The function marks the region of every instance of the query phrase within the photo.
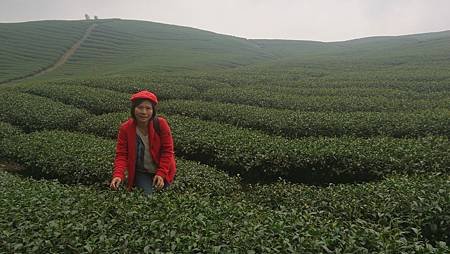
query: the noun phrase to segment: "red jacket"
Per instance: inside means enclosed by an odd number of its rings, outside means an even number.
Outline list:
[[[164,180],[170,184],[172,183],[176,172],[176,166],[173,145],[173,141],[170,128],[167,122],[164,118],[159,117],[160,135],[155,131],[152,122],[148,125],[149,141],[151,147],[150,155],[157,166],[156,175],[162,176]],[[114,168],[113,177],[119,177],[123,180],[125,177],[125,168],[128,172],[128,188],[130,191],[134,184],[136,157],[136,124],[134,120],[130,118],[120,126],[116,148],[116,154],[114,164]]]

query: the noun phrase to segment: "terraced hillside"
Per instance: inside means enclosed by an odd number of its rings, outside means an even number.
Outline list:
[[[79,40],[82,38],[86,30],[92,23],[84,21],[37,21],[35,22],[30,22],[7,24],[0,23],[0,83],[32,75],[55,64],[59,58]]]
[[[118,75],[165,71],[182,71],[200,69],[217,69],[232,68],[250,64],[270,58],[270,55],[261,50],[257,45],[242,38],[227,36],[190,28],[143,21],[119,20],[99,24],[92,34],[63,68],[56,72],[57,75],[87,74],[92,75]]]
[[[291,57],[332,56],[344,55],[348,57],[355,56],[353,57],[376,58],[389,58],[421,55],[424,58],[437,58],[446,59],[446,55],[450,49],[450,31],[439,32],[398,36],[380,36],[363,38],[337,42],[298,41],[292,40],[266,40],[262,39],[256,40],[250,40],[264,49],[280,57]]]
[[[271,40],[251,40],[266,50],[279,57],[279,59],[243,68],[241,72],[232,74],[251,78],[251,83],[269,83],[274,84],[279,83],[285,86],[289,83],[293,86],[329,87],[371,87],[378,88],[382,87],[411,90],[417,90],[419,82],[421,91],[438,89],[440,91],[449,90],[450,78],[450,69],[448,56],[450,55],[450,31],[390,37],[373,37],[357,39],[348,41],[323,43],[319,42]]]
[[[165,70],[191,70],[197,68],[229,68],[253,63],[271,57],[256,45],[242,38],[227,36],[191,28],[150,22],[113,19],[111,20],[83,21],[53,21],[31,22],[12,24],[1,24],[0,29],[2,35],[0,55],[1,72],[0,81],[6,81],[33,74],[52,65],[74,44],[82,38],[88,27],[94,23],[98,25],[62,69],[56,72],[63,76],[78,74],[104,75],[147,72]]]
[[[427,71],[432,65],[441,72],[448,71],[446,63],[449,49],[450,31],[443,32],[391,37],[375,37],[339,42],[294,41],[274,40],[251,40],[218,34],[197,29],[144,21],[111,19],[93,21],[46,21],[11,24],[1,24],[0,28],[3,33],[0,65],[1,71],[0,82],[31,75],[56,63],[61,55],[81,39],[89,26],[94,23],[98,25],[62,67],[55,70],[44,78],[58,77],[57,78],[121,76],[177,72],[228,70],[251,68],[250,72],[283,71],[296,72],[300,71],[310,77],[322,77],[328,75],[327,70],[357,76],[361,68],[366,70],[376,66],[378,76],[384,76],[379,72],[387,69],[402,72],[405,66],[419,72]],[[320,70],[315,69],[318,63]]]

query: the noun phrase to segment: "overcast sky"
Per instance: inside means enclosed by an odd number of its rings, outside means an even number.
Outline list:
[[[100,18],[115,18],[144,20],[193,27],[218,33],[232,35],[246,38],[287,39],[327,41],[337,41],[379,35],[397,35],[450,30],[450,0],[0,0],[0,22],[16,22],[36,20],[63,19],[83,19],[85,12],[92,17],[96,15]]]

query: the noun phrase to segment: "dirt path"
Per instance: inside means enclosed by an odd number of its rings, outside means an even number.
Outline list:
[[[69,50],[65,52],[63,56],[60,57],[56,63],[51,66],[36,73],[31,74],[26,76],[14,79],[4,82],[0,82],[0,84],[4,84],[7,83],[20,81],[38,76],[52,71],[64,64],[76,51],[91,33],[97,25],[98,24],[92,24],[86,31],[83,37],[72,46]]]
[[[47,69],[41,71],[30,77],[36,76],[53,71],[54,70],[65,63],[76,51],[85,40],[90,34],[97,25],[98,24],[92,24],[86,31],[83,37],[70,48],[55,64]]]
[[[23,171],[24,169],[25,168],[18,164],[13,162],[9,162],[1,160],[0,163],[0,171],[17,172]]]

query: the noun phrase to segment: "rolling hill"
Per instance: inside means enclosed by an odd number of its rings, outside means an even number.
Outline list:
[[[0,50],[0,83],[33,75],[55,64],[63,54],[85,35],[90,26],[97,24],[86,38],[62,66],[45,75],[45,78],[57,77],[62,78],[136,76],[154,73],[174,73],[198,71],[209,71],[238,70],[262,72],[269,70],[301,70],[311,73],[314,77],[323,75],[323,70],[331,70],[335,72],[357,72],[362,68],[395,68],[400,65],[418,68],[425,65],[429,68],[430,64],[445,71],[449,69],[450,41],[450,31],[401,36],[381,37],[373,37],[337,42],[300,41],[292,40],[253,40],[214,33],[193,28],[143,21],[112,19],[105,20],[75,21],[46,21],[0,24],[0,42],[2,46]],[[449,78],[445,75],[441,79]]]
[[[58,69],[56,73],[64,76],[83,73],[98,74],[136,73],[154,71],[190,70],[202,68],[208,68],[217,69],[234,67],[258,62],[271,57],[255,44],[245,39],[223,35],[191,28],[150,22],[113,19],[115,20],[85,21],[78,21],[64,22],[60,21],[30,22],[14,24],[1,24],[0,31],[3,35],[0,42],[8,47],[0,49],[0,64],[3,68],[0,74],[0,82],[34,73],[56,62],[60,56],[82,36],[89,25],[96,23],[98,24],[81,46],[62,68]],[[67,29],[68,24],[74,27]],[[33,32],[29,33],[30,28]]]

